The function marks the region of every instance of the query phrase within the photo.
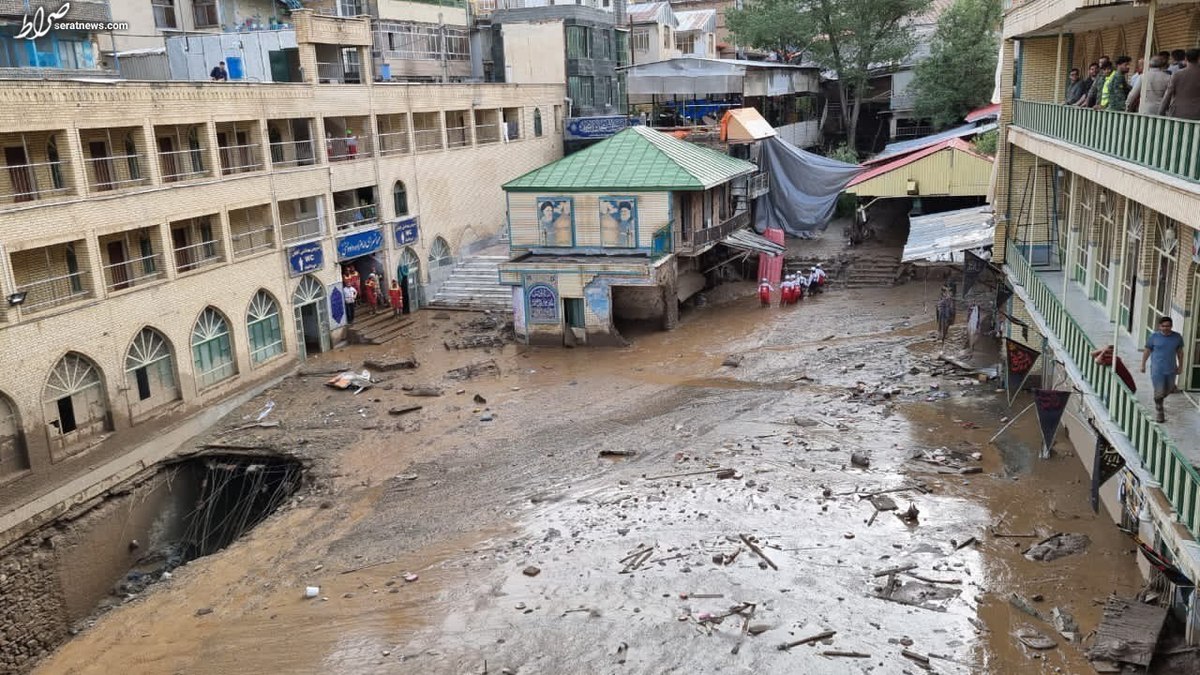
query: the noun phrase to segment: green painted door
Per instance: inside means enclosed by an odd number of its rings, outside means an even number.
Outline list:
[[[564,306],[568,326],[572,328],[585,328],[584,306],[582,298],[564,298]]]

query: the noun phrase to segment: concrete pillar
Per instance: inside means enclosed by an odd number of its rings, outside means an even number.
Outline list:
[[[163,184],[161,166],[158,156],[153,123],[148,117],[142,124],[142,144],[144,148],[146,170],[152,185],[159,185]],[[113,154],[123,154],[123,149],[119,152],[113,150]],[[113,140],[114,144],[119,141]]]

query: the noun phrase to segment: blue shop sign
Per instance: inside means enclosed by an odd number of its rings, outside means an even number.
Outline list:
[[[418,241],[419,236],[418,221],[416,216],[411,216],[396,221],[394,225],[394,233],[395,241],[398,246],[404,246],[412,244]]]
[[[559,304],[556,289],[547,284],[539,283],[528,288],[527,295],[527,302],[528,306],[527,321],[531,324],[557,324],[559,320]]]
[[[640,119],[622,115],[613,115],[609,116],[602,116],[567,118],[565,122],[565,138],[570,139],[597,139],[609,137],[629,127],[640,123]]]
[[[288,248],[288,257],[291,276],[300,276],[307,273],[323,269],[323,247],[320,241],[303,244]]]
[[[367,255],[381,249],[383,244],[383,235],[381,230],[377,228],[371,230],[363,231],[338,238],[336,244],[338,260],[342,261]]]

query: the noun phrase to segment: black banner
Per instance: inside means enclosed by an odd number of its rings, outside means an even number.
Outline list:
[[[1008,301],[1013,297],[1014,291],[1008,283],[1002,281],[997,288],[997,296],[996,300],[998,309],[1004,310],[1007,306]]]
[[[981,274],[987,267],[987,261],[970,251],[964,251],[964,264],[963,297],[965,299],[971,289],[975,284]]]
[[[1006,352],[1006,388],[1010,405],[1025,383],[1032,370],[1040,352],[1009,338],[1005,340]]]
[[[1150,547],[1143,541],[1139,538],[1135,538],[1141,552],[1146,558],[1149,563],[1159,571],[1173,584],[1177,586],[1188,587],[1193,587],[1195,584],[1165,557]]]
[[[1033,391],[1035,402],[1035,407],[1044,442],[1043,451],[1043,457],[1048,457],[1054,442],[1055,436],[1063,418],[1071,391],[1066,391],[1039,389]]]
[[[1092,475],[1091,496],[1091,503],[1094,513],[1099,511],[1099,488],[1125,466],[1124,458],[1115,449],[1093,426],[1093,430],[1097,437]]]

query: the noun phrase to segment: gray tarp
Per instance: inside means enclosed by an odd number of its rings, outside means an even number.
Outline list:
[[[770,192],[756,200],[756,230],[761,233],[771,227],[783,229],[789,235],[807,238],[814,230],[823,230],[832,218],[838,197],[853,178],[865,169],[859,165],[849,164],[805,151],[777,137],[762,140],[762,168],[770,174]]]

